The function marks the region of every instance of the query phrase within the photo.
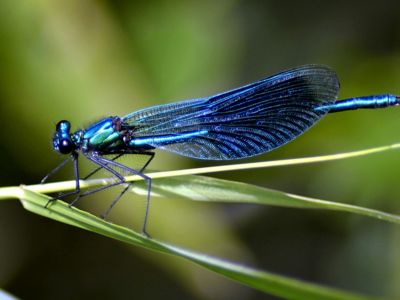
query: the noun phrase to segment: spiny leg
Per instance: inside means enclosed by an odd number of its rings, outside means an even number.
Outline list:
[[[100,162],[99,157],[95,155],[87,154],[89,155],[85,155],[86,158],[91,161],[97,165],[102,169],[106,170],[115,176],[120,181],[113,183],[112,183],[106,186],[100,187],[96,189],[87,192],[83,194],[77,196],[69,205],[70,207],[74,205],[82,196],[86,196],[114,186],[119,185],[125,182],[125,180],[123,176],[119,173],[110,167],[109,167],[107,163]]]
[[[155,153],[153,152],[144,152],[140,153],[136,153],[140,155],[145,155],[149,156],[149,158],[142,168],[141,168],[139,172],[143,172],[147,167],[153,159],[155,155]]]
[[[146,181],[147,187],[147,197],[146,208],[143,225],[142,228],[142,234],[149,237],[149,235],[146,230],[147,221],[148,217],[150,200],[151,184],[151,178],[147,176],[141,172],[130,168],[117,162],[101,157],[98,157],[99,161],[102,161],[104,165],[105,164],[109,164],[126,171],[134,175],[140,176],[141,177]]]
[[[101,218],[106,219],[114,206],[125,193],[125,192],[131,187],[132,183],[129,183],[122,191],[112,202],[109,207],[101,216]]]
[[[65,165],[74,157],[71,155],[50,172],[42,179],[40,183],[43,184],[47,181],[49,177],[56,173],[58,171]]]
[[[146,228],[149,211],[150,203],[151,183],[152,183],[151,178],[142,173],[143,172],[153,159],[155,155],[153,152],[149,152],[145,153],[142,153],[150,156],[148,160],[142,168],[140,169],[139,173],[141,173],[146,181],[147,183],[147,189],[148,187],[147,195],[146,206],[144,220],[142,227],[142,233],[148,237],[150,237],[150,236],[147,232]]]
[[[102,214],[102,218],[105,219],[107,218],[110,212],[115,205],[119,200],[128,190],[134,183],[135,182],[129,182],[128,184],[123,190],[112,202],[106,212]],[[155,155],[153,152],[145,152],[141,153],[135,153],[141,155],[145,155],[149,156],[149,159],[147,161],[140,170],[139,172],[141,172],[141,174],[153,159]],[[146,209],[148,212],[148,206],[147,204]]]
[[[78,161],[78,153],[74,152],[73,151],[72,155],[74,166],[75,186],[75,190],[70,192],[65,193],[51,199],[46,203],[45,208],[47,208],[49,204],[53,202],[75,194],[79,194],[80,190],[79,174]],[[67,160],[62,163],[61,167],[65,164]],[[56,169],[58,170],[59,168],[57,167]]]
[[[52,202],[56,200],[60,199],[76,194],[80,192],[79,183],[79,179],[77,181],[77,178],[79,178],[78,172],[78,155],[75,151],[73,154],[66,159],[60,164],[50,172],[41,180],[41,184],[45,183],[48,179],[48,178],[54,174],[67,164],[71,159],[74,159],[74,169],[76,184],[76,190],[68,193],[60,194],[47,202],[45,206],[46,208]],[[104,167],[99,167],[93,171],[84,178],[85,179],[86,179],[93,175],[101,169]],[[111,159],[114,160],[118,158],[124,154],[120,154],[115,157]],[[76,198],[73,202],[77,202]],[[87,194],[83,194],[84,197]],[[82,196],[81,194],[78,198]],[[108,185],[106,188],[109,187]],[[94,192],[98,190],[93,191]]]
[[[99,167],[97,168],[92,171],[87,175],[83,178],[83,180],[87,180],[88,179],[102,169],[102,167]],[[123,153],[119,154],[111,159],[112,160],[114,161],[115,160],[124,155],[126,153]]]
[[[101,187],[95,189],[81,194],[71,203],[75,203],[81,198],[95,193],[124,183],[125,181],[120,181]],[[144,155],[149,156],[149,158],[140,170],[140,172],[144,172],[142,171],[147,167],[154,157],[155,154],[152,152],[142,152],[138,153],[134,152],[136,153],[123,153],[116,156],[109,160],[107,158],[107,161],[114,161],[118,158],[125,154],[131,154]],[[116,203],[122,196],[133,184],[133,182],[130,182],[126,188],[114,199],[107,211],[103,214],[104,218],[106,218],[111,210],[112,208]],[[93,175],[100,170],[104,168],[105,167],[101,166],[97,168],[84,178],[85,179]],[[92,159],[88,157],[88,159],[92,161],[97,164],[99,163],[93,161]],[[115,173],[111,172],[112,173],[117,177],[116,174],[117,173],[114,169]],[[109,163],[103,163],[106,165]]]

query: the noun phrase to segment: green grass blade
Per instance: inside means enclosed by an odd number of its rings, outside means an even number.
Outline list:
[[[286,207],[324,209],[348,212],[366,216],[393,223],[400,224],[400,216],[380,211],[359,206],[317,199],[288,193],[244,183],[202,176],[186,176],[182,177],[155,179],[152,184],[153,197],[161,196],[166,198],[175,199],[179,198],[200,201],[238,203],[248,203]],[[145,189],[142,185],[141,189]]]
[[[226,277],[264,292],[290,299],[346,299],[351,300],[360,299],[372,299],[372,298],[297,280],[267,272],[258,270],[203,254],[191,251],[152,239],[147,238],[133,231],[123,227],[109,223],[90,214],[75,208],[69,208],[68,205],[61,201],[57,201],[53,203],[46,209],[44,206],[50,198],[23,188],[19,188],[18,193],[14,196],[19,198],[26,209],[34,213],[96,233],[134,245],[140,246],[148,249],[184,258]]]

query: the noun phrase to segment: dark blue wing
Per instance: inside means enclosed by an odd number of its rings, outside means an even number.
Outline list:
[[[267,152],[292,140],[304,132],[326,113],[327,109],[315,109],[318,107],[335,102],[339,88],[338,80],[335,73],[327,67],[318,65],[307,65],[286,71],[248,85],[210,97],[151,107],[129,114],[123,118],[125,129],[130,130],[135,138],[133,144],[138,147],[146,145],[171,151],[182,155],[200,159],[221,160],[228,160],[248,157]]]

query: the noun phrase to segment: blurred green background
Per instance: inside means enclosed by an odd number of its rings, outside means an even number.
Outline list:
[[[0,157],[1,161],[0,186],[35,184],[63,159],[51,149],[51,139],[55,124],[61,119],[71,120],[73,128],[81,128],[104,116],[125,114],[146,106],[211,95],[253,81],[282,70],[307,63],[327,64],[336,70],[341,81],[340,98],[388,92],[400,95],[400,5],[398,1],[299,1],[150,1],[6,0],[0,2]],[[222,205],[170,200],[152,202],[148,229],[156,238],[267,270],[313,282],[373,295],[400,297],[400,235],[397,226],[363,217],[329,211],[305,210],[247,205]],[[136,248],[31,214],[23,210],[18,201],[2,201],[0,209],[0,286],[19,297],[26,299],[133,299],[276,299],[220,277],[182,260]],[[390,152],[373,156],[320,164],[226,173],[213,176],[260,185],[302,195],[370,207],[394,213],[400,212],[399,169],[399,153]],[[366,148],[398,142],[400,110],[393,108],[388,110],[358,111],[330,115],[297,140],[275,151],[246,161],[258,161],[327,154]],[[112,213],[112,221],[139,229],[143,216],[144,200],[130,194],[120,202]],[[159,152],[150,168],[164,170],[216,165],[212,162],[196,161]],[[112,200],[113,192],[106,192],[81,201],[81,208],[100,212]],[[72,171],[67,168],[52,180],[71,179]]]

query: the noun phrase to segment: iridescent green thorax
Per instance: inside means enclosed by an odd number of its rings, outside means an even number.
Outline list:
[[[83,132],[82,139],[82,143],[81,147],[83,151],[111,151],[116,149],[123,144],[120,132],[121,121],[119,117],[109,117],[98,122],[94,124]]]

